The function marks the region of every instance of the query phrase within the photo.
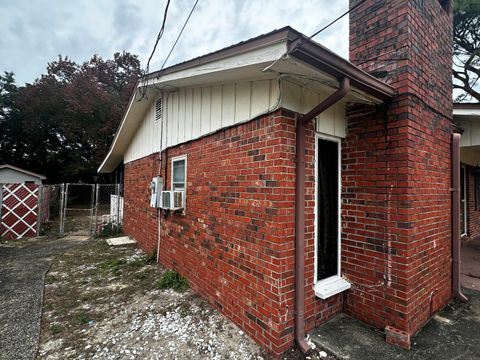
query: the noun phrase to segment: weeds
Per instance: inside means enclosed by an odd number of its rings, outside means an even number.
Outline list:
[[[50,325],[49,329],[52,334],[55,335],[60,333],[63,332],[64,329],[63,326],[62,326],[58,324],[53,324],[51,325]]]
[[[89,323],[89,318],[84,314],[83,313],[75,315],[74,319],[77,324],[81,325],[85,325]]]
[[[58,280],[55,276],[49,275],[48,275],[45,280],[46,283],[48,284],[52,284],[58,281]]]
[[[105,261],[99,266],[102,268],[102,269],[115,271],[120,269],[122,266],[127,264],[127,261],[124,259],[113,259]]]
[[[157,289],[172,289],[179,292],[182,292],[188,289],[188,283],[177,271],[173,270],[166,270],[156,284]]]

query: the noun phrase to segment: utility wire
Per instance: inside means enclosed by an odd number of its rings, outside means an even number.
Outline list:
[[[156,50],[158,44],[163,35],[165,28],[168,11],[169,6],[170,4],[170,0],[167,0],[167,3],[165,8],[164,13],[162,24],[156,39],[154,46],[150,55],[148,59],[147,64],[142,76],[141,81],[147,80],[146,81],[146,83],[139,89],[140,91],[141,96],[139,100],[137,101],[139,101],[143,100],[146,96],[148,81],[147,75],[148,77],[150,63],[153,57]]]
[[[163,20],[161,28],[157,36],[156,41],[154,45],[153,49],[149,58],[147,62],[145,73],[148,75],[150,62],[155,52],[160,39],[163,35],[165,27],[170,0],[168,0],[165,8]]]
[[[159,78],[161,73],[164,68],[164,67],[172,53],[180,38],[187,24],[197,5],[199,1],[200,0],[196,0],[196,1],[189,14],[183,26],[174,43],[168,54],[159,71],[158,72],[157,78]]]
[[[363,4],[367,0],[361,0],[361,1],[351,8],[346,11],[346,12],[342,14],[338,17],[322,28],[310,36],[309,39],[311,39],[328,28],[335,23],[341,19],[352,11],[353,11]]]

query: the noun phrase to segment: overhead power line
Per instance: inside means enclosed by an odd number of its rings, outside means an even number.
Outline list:
[[[349,9],[338,17],[322,28],[310,36],[309,39],[311,39],[319,34],[341,19],[348,14],[356,9],[363,4],[366,0],[361,0],[361,1],[356,4],[356,5]]]
[[[164,13],[162,24],[156,39],[154,46],[150,55],[148,59],[147,64],[142,76],[141,81],[142,82],[146,80],[145,84],[139,89],[139,91],[141,95],[139,101],[143,100],[146,97],[148,81],[147,75],[148,77],[150,63],[155,53],[158,44],[163,35],[165,28],[168,11],[169,6],[170,4],[170,0],[167,0],[167,3],[165,8]]]
[[[162,65],[158,73],[157,78],[159,77],[165,65],[170,57],[180,38],[186,26],[196,7],[199,1],[200,0],[196,0],[184,24],[175,41],[167,56]]]
[[[160,39],[163,35],[165,27],[170,0],[168,0],[164,11],[163,22],[162,20],[162,25],[156,39],[153,49],[149,58],[147,62],[145,73],[147,73],[148,75],[150,62],[155,52]]]

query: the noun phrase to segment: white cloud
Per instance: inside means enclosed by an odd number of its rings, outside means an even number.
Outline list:
[[[138,55],[144,67],[161,24],[166,0],[145,0],[141,2],[130,0],[79,1],[39,0],[33,2],[0,0],[0,34],[0,71],[13,71],[19,84],[33,81],[45,72],[46,65],[61,53],[80,63],[87,60],[96,53],[105,58],[111,58],[114,52],[125,50]],[[322,27],[347,9],[348,1],[308,0],[299,1],[289,0],[200,0],[198,5],[167,66],[198,56],[270,31],[288,25],[308,35]],[[151,71],[159,68],[178,34],[195,0],[171,1],[165,33],[150,66]],[[343,56],[347,56],[348,46],[348,17],[347,16],[314,39]]]

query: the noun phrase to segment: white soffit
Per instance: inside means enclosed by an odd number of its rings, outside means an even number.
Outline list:
[[[299,84],[309,87],[314,90],[325,93],[330,93],[334,90],[338,89],[339,83],[337,79],[326,73],[322,72],[314,67],[299,60],[292,58],[283,58],[268,67],[267,71],[274,72],[285,75],[292,79],[296,79]],[[383,100],[374,97],[352,86],[343,101],[354,103],[378,104],[383,103]]]

